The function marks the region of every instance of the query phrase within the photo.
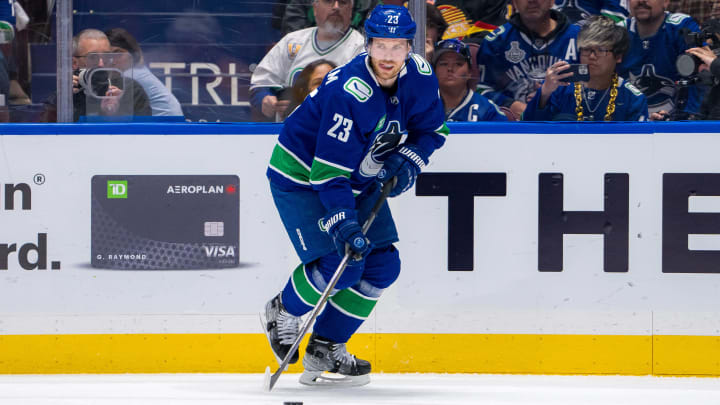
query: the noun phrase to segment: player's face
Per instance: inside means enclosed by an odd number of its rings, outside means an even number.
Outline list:
[[[345,32],[350,24],[352,14],[353,4],[353,0],[314,0],[312,4],[315,17],[317,22],[317,26],[331,32]]]
[[[616,65],[621,61],[621,56],[614,55],[610,45],[592,45],[584,46],[580,45],[580,63],[587,64],[591,78],[598,78],[604,80],[609,80],[615,72]]]
[[[321,85],[321,83],[327,73],[332,70],[332,66],[325,64],[317,66],[311,75],[308,83],[308,91],[311,92]]]
[[[554,0],[514,0],[514,2],[517,12],[521,15],[524,20],[537,20],[545,18],[549,18],[549,11],[552,7],[554,3]]]
[[[374,73],[382,85],[391,85],[402,68],[410,51],[410,47],[408,40],[400,38],[373,38],[368,47],[368,52],[370,56]]]
[[[441,89],[459,89],[467,87],[467,82],[470,77],[469,67],[465,59],[459,54],[455,52],[445,52],[440,57],[436,63],[435,70]]]
[[[668,5],[669,0],[630,0],[630,10],[632,14],[638,21],[645,22],[650,22],[664,17],[665,10]]]

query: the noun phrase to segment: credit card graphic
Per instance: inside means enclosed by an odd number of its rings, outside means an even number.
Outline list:
[[[91,183],[91,263],[94,268],[147,270],[178,269],[204,269],[238,267],[239,263],[239,177],[235,175],[95,175]]]

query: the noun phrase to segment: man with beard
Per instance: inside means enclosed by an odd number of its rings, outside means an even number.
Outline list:
[[[680,90],[675,82],[681,78],[676,68],[675,61],[688,47],[681,31],[685,30],[699,32],[699,26],[692,18],[684,14],[673,14],[665,11],[669,0],[630,0],[630,7],[633,17],[625,20],[620,24],[628,29],[630,36],[630,50],[618,67],[618,73],[629,80],[647,96],[651,119],[660,119],[671,117],[686,119],[688,114],[697,113],[700,103],[698,88],[692,86],[684,90],[686,100],[676,99],[676,92]],[[676,109],[676,102],[682,102],[686,104],[684,109]]]
[[[316,320],[303,359],[304,372],[300,378],[301,383],[309,385],[361,385],[369,383],[370,363],[349,353],[344,345],[371,313],[382,292],[397,280],[400,270],[400,254],[393,244],[398,240],[397,231],[387,203],[383,205],[366,235],[360,226],[367,218],[380,193],[380,184],[397,178],[389,197],[398,195],[410,189],[432,153],[443,145],[449,132],[445,124],[442,104],[438,94],[438,83],[428,62],[410,50],[417,26],[404,6],[381,5],[374,9],[365,24],[367,51],[327,74],[324,80],[285,121],[267,171],[274,202],[301,262],[293,272],[283,290],[269,301],[261,315],[272,350],[279,362],[288,354],[299,333],[300,317],[313,309],[347,252],[351,257],[328,302]],[[299,354],[291,353],[290,363],[297,362]],[[324,372],[336,373],[333,378],[327,377]]]
[[[252,75],[250,89],[250,104],[269,119],[280,120],[289,104],[289,97],[282,96],[283,90],[291,87],[297,74],[310,63],[318,59],[326,59],[338,65],[346,63],[363,50],[364,36],[350,27],[353,4],[353,0],[313,0],[312,6],[317,23],[317,27],[306,28],[287,34],[269,51],[257,66]]]
[[[477,61],[481,76],[478,91],[500,106],[507,107],[518,117],[522,114],[530,97],[534,95],[548,68],[560,59],[575,64],[577,60],[576,39],[579,27],[570,23],[565,15],[558,11],[552,9],[553,0],[514,0],[517,12],[511,16],[510,20],[485,37],[480,50],[477,55]]]

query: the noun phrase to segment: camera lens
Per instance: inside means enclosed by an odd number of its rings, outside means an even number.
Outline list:
[[[678,72],[681,76],[687,77],[697,73],[699,67],[702,62],[698,57],[693,55],[687,54],[681,54],[676,60],[676,68]]]

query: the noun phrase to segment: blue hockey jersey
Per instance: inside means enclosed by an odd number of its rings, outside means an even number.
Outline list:
[[[467,95],[458,106],[446,112],[446,121],[469,121],[473,122],[482,121],[508,121],[506,115],[500,110],[498,106],[484,96],[469,89]]]
[[[561,11],[573,22],[584,20],[593,15],[604,15],[609,17],[616,21],[624,19],[629,16],[628,7],[628,0],[555,0],[555,4],[554,8]]]
[[[628,29],[631,41],[630,49],[617,68],[619,74],[628,79],[647,96],[650,113],[662,110],[671,112],[675,107],[676,81],[681,78],[676,69],[675,64],[676,58],[689,48],[685,42],[680,30],[685,29],[695,32],[699,32],[699,26],[692,18],[684,14],[674,14],[667,12],[664,24],[660,27],[655,35],[641,39],[637,32],[637,23],[635,18],[629,18],[620,23]],[[694,86],[690,86],[688,93],[688,99],[685,111],[690,112],[697,112],[700,104],[700,95],[698,89]]]
[[[289,189],[309,189],[317,191],[322,202],[328,210],[339,208],[355,208],[355,197],[370,187],[389,153],[402,143],[417,145],[427,157],[443,144],[449,132],[444,122],[443,106],[439,96],[438,83],[429,63],[419,56],[411,53],[393,89],[384,89],[379,86],[371,67],[367,53],[362,53],[351,61],[329,72],[320,87],[312,92],[305,100],[285,121],[271,158],[267,173],[273,184]]]
[[[572,121],[577,120],[575,90],[573,85],[559,87],[550,96],[544,108],[539,109],[540,89],[527,106],[521,118],[525,121]],[[618,94],[615,101],[615,111],[612,116],[612,121],[646,121],[648,117],[647,97],[629,82],[619,77]],[[583,89],[582,94],[583,119],[587,121],[604,121],[610,96],[609,89],[605,90]]]
[[[577,50],[577,35],[580,29],[578,25],[571,25],[564,14],[551,9],[552,18],[557,21],[557,28],[545,38],[538,37],[523,25],[518,14],[513,15],[509,22],[499,27],[485,38],[477,55],[477,61],[480,72],[480,81],[478,85],[478,91],[500,106],[508,106],[514,101],[527,102],[528,97],[533,95],[544,79],[546,70],[557,61],[564,60],[570,63],[577,63],[579,56]]]

